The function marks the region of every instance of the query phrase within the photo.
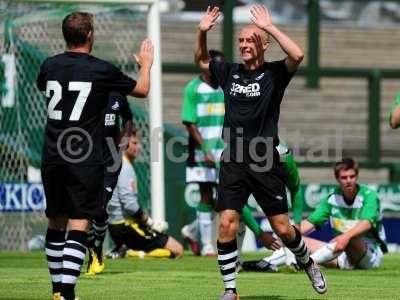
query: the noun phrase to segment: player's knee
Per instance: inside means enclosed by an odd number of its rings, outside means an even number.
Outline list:
[[[172,237],[170,236],[169,235],[166,245],[163,247],[171,251],[173,255],[175,258],[179,258],[183,256],[184,250],[182,244],[180,243]]]
[[[357,236],[350,239],[348,244],[346,248],[346,252],[350,251],[354,252],[363,253],[367,250],[367,247],[364,241],[361,237]]]
[[[234,238],[235,235],[238,230],[238,225],[233,218],[226,217],[228,218],[222,218],[220,219],[219,232],[220,236],[225,237],[230,237]]]
[[[289,241],[293,240],[293,231],[290,226],[280,225],[281,226],[276,226],[274,229],[275,233],[279,236],[280,239],[284,241]]]
[[[85,231],[87,232],[89,228],[89,221],[85,219],[70,219],[68,223],[68,226],[70,230]]]

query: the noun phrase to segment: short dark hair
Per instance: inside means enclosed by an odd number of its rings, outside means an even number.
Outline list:
[[[89,32],[93,32],[93,15],[89,13],[83,12],[74,12],[64,17],[62,24],[62,32],[68,48],[76,46],[80,46],[84,45],[87,41],[88,36]]]
[[[128,137],[139,137],[139,135],[140,133],[138,128],[132,128],[132,130],[128,133]]]
[[[334,168],[335,177],[338,178],[339,176],[340,171],[345,170],[354,169],[356,173],[357,176],[359,172],[358,165],[358,163],[352,158],[344,158],[340,161],[335,163]]]

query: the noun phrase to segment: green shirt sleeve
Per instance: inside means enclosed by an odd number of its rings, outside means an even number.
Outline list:
[[[242,211],[242,213],[241,217],[243,221],[256,236],[258,236],[262,233],[262,229],[261,228],[254,217],[248,205],[245,205]]]
[[[329,196],[322,200],[314,212],[308,217],[308,221],[318,227],[319,227],[323,226],[328,219],[330,215],[330,206],[328,202],[328,200]]]
[[[379,199],[376,193],[371,191],[364,197],[364,202],[363,207],[361,211],[360,218],[362,220],[368,220],[372,224],[373,228],[377,228],[377,223],[379,219],[380,211]]]
[[[284,156],[284,167],[286,171],[287,175],[287,186],[289,190],[292,201],[292,206],[293,218],[296,223],[300,223],[302,219],[303,206],[303,202],[299,192],[300,184],[300,178],[298,169],[293,154],[290,152]]]
[[[296,224],[302,223],[301,222],[303,218],[303,199],[301,196],[300,192],[297,192],[294,197],[293,206],[293,219],[295,223]]]
[[[198,80],[194,80],[190,81],[186,86],[184,90],[183,97],[183,103],[181,115],[181,120],[184,122],[197,123],[198,118],[197,114],[196,95],[196,91],[198,84]]]
[[[391,123],[392,119],[392,115],[395,109],[399,106],[400,106],[400,92],[398,93],[397,93],[393,102],[390,109],[389,120],[389,126]]]

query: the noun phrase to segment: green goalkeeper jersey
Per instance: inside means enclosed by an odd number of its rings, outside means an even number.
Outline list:
[[[380,209],[380,202],[377,193],[363,185],[359,185],[359,190],[352,205],[348,205],[345,201],[341,190],[338,186],[333,193],[322,199],[319,205],[313,213],[309,216],[308,221],[318,227],[323,226],[328,219],[332,228],[334,236],[337,236],[349,230],[357,225],[360,221],[365,220],[369,221],[373,225],[371,229],[363,234],[363,237],[380,246],[385,253],[386,251],[385,234],[382,222],[382,217]]]
[[[213,88],[199,77],[189,81],[184,90],[184,98],[181,115],[182,122],[195,124],[201,134],[203,141],[203,145],[198,145],[193,138],[189,135],[189,156],[187,162],[188,167],[195,167],[206,168],[205,162],[205,152],[212,152],[218,169],[220,157],[224,148],[224,143],[222,137],[222,131],[224,120],[225,107],[224,106],[224,95],[221,88]]]

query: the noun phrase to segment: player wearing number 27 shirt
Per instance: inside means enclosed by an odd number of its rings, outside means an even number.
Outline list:
[[[103,149],[104,145],[104,116],[108,101],[108,96],[111,91],[117,92],[124,96],[129,94],[138,97],[146,97],[149,91],[150,81],[150,71],[153,60],[153,46],[149,40],[143,40],[139,53],[135,58],[141,67],[136,81],[123,74],[119,69],[107,62],[90,55],[94,40],[93,18],[91,14],[80,12],[74,12],[65,17],[62,24],[62,30],[67,48],[66,52],[47,58],[42,64],[37,79],[37,85],[40,90],[45,92],[47,103],[47,119],[44,136],[44,144],[42,156],[42,177],[47,204],[46,213],[49,223],[46,239],[46,253],[53,286],[53,299],[63,298],[67,300],[75,298],[74,289],[86,253],[88,220],[95,219],[102,214],[105,208],[101,200],[103,191],[104,169]],[[64,237],[67,224],[69,229],[67,238]]]

